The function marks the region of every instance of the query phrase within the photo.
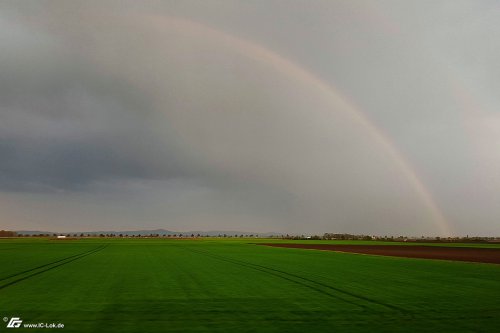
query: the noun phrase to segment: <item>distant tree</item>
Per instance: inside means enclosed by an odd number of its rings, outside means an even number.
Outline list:
[[[16,237],[17,234],[16,233],[12,231],[0,230],[0,237]]]

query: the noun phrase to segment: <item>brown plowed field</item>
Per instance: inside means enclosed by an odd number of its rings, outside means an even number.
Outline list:
[[[344,245],[322,244],[302,244],[280,243],[262,243],[261,245],[290,248],[311,249],[333,251],[366,254],[413,258],[434,259],[462,261],[500,264],[500,249],[486,248],[458,247],[425,246],[387,245]]]

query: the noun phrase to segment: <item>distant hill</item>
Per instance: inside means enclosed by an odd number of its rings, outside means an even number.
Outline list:
[[[109,231],[75,231],[60,233],[61,232],[46,231],[22,230],[14,231],[18,234],[26,235],[33,236],[31,235],[47,234],[51,235],[56,234],[75,234],[79,235],[82,234],[88,235],[86,234],[95,235],[106,234],[130,236],[135,235],[146,236],[151,234],[155,235],[157,234],[161,236],[172,235],[177,235],[181,234],[187,236],[193,235],[210,236],[226,235],[229,236],[240,235],[249,236],[251,235],[263,237],[277,236],[282,234],[274,232],[267,232],[261,233],[242,231],[215,230],[207,231],[172,231],[164,229],[153,229],[149,230],[143,230]]]
[[[13,232],[16,232],[19,236],[20,234],[25,235],[30,235],[28,236],[34,235],[45,234],[49,234],[51,235],[55,233],[50,231],[45,231],[27,230],[17,230]]]

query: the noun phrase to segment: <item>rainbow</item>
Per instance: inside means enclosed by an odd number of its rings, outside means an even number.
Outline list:
[[[448,222],[436,203],[431,192],[424,184],[413,167],[408,162],[387,135],[383,131],[370,121],[366,115],[350,101],[340,93],[336,87],[326,82],[314,74],[290,60],[261,45],[252,42],[215,29],[204,24],[181,18],[168,17],[151,15],[143,15],[140,19],[160,29],[188,32],[209,39],[215,39],[228,45],[243,56],[268,65],[281,74],[286,75],[307,84],[326,96],[331,104],[337,106],[336,110],[340,109],[349,114],[372,138],[391,158],[401,172],[409,182],[418,196],[426,206],[436,227],[442,236],[449,236],[453,235]]]

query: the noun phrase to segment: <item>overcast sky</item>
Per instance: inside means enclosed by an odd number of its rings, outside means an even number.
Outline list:
[[[500,33],[500,3],[496,1],[340,1],[330,0],[276,1],[1,1],[0,9],[0,229],[70,231],[164,228],[177,231],[200,230],[236,230],[258,232],[308,233],[338,232],[389,235],[500,235]]]

